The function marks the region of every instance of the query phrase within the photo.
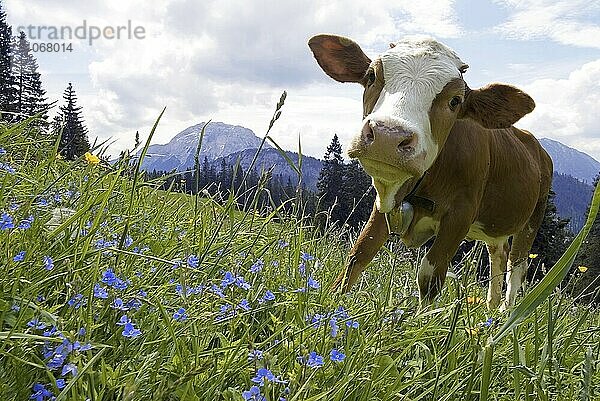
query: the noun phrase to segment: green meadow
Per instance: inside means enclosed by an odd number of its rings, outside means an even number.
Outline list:
[[[475,247],[453,270],[442,293],[433,305],[420,309],[414,275],[423,251],[406,249],[399,240],[390,239],[349,294],[332,293],[328,288],[344,264],[349,247],[358,233],[334,226],[316,229],[313,219],[304,217],[300,202],[287,209],[239,211],[233,195],[222,199],[157,190],[158,182],[145,181],[136,164],[102,162],[89,155],[69,163],[57,157],[57,143],[37,130],[30,120],[17,125],[0,127],[0,267],[0,399],[7,400],[411,400],[592,400],[600,398],[600,311],[571,297],[564,278],[568,271],[571,284],[585,274],[571,265],[600,201],[597,189],[587,225],[565,254],[536,287],[529,287],[512,312],[488,311],[485,305],[486,283],[476,281],[476,270],[482,247]]]

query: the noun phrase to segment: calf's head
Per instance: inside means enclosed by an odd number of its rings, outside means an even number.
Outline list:
[[[421,177],[432,165],[443,146],[456,120],[462,118],[470,118],[487,128],[508,128],[536,106],[530,97],[515,87],[501,84],[494,84],[475,90],[468,88],[462,77],[468,66],[448,47],[430,38],[409,37],[391,45],[389,49],[374,60],[370,60],[356,43],[347,38],[333,35],[318,35],[311,38],[308,43],[319,65],[332,78],[341,82],[355,82],[364,86],[363,103],[363,120],[348,149],[349,156],[358,159],[365,170],[372,178],[377,194],[376,205],[379,212],[386,213],[394,209],[396,192],[408,179]]]

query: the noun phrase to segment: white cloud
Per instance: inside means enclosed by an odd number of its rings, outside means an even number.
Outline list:
[[[532,131],[537,137],[549,137],[579,149],[591,155],[600,161],[600,115],[597,110],[600,105],[600,59],[587,63],[573,71],[564,79],[542,79],[520,86],[536,100],[536,109],[517,124]]]
[[[418,32],[444,37],[456,37],[462,34],[450,0],[435,0],[424,7],[408,0],[397,2],[386,1],[338,0],[308,2],[268,0],[254,2],[239,0],[211,0],[207,1],[173,0],[157,2],[111,0],[100,2],[75,2],[60,0],[53,2],[51,8],[42,0],[20,1],[6,0],[6,8],[11,24],[21,24],[78,26],[85,19],[88,24],[120,26],[129,20],[145,28],[146,38],[142,40],[97,40],[92,47],[75,40],[73,53],[40,56],[41,69],[49,72],[45,79],[52,80],[47,88],[66,87],[65,75],[58,72],[67,70],[78,75],[66,79],[73,80],[91,133],[105,140],[109,135],[117,140],[113,153],[132,145],[135,130],[146,133],[163,107],[168,106],[155,140],[165,141],[187,126],[209,118],[245,125],[254,129],[268,125],[273,105],[283,89],[290,90],[289,106],[279,124],[293,131],[302,131],[315,155],[320,155],[331,137],[322,135],[341,123],[334,114],[321,114],[313,106],[323,100],[323,92],[309,94],[310,88],[328,80],[315,63],[306,44],[309,37],[316,33],[330,32],[353,37],[371,54],[406,33]],[[324,92],[333,94],[326,99],[333,109],[340,110],[350,102],[332,84]],[[276,134],[287,145],[288,137],[279,130]],[[49,93],[54,98],[59,98],[60,93]],[[296,138],[288,145],[296,147]],[[360,108],[356,118],[360,120]]]
[[[562,44],[584,47],[600,48],[600,3],[596,1],[580,0],[564,0],[560,1],[550,0],[500,0],[496,2],[508,6],[512,13],[507,21],[495,28],[501,33],[512,39],[527,40],[548,38]]]

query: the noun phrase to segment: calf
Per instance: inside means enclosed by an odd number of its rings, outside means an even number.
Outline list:
[[[534,109],[535,103],[527,94],[512,86],[495,83],[479,89],[469,89],[462,77],[468,66],[448,47],[430,38],[410,37],[390,45],[390,49],[371,61],[356,43],[347,38],[331,35],[316,35],[308,43],[318,63],[329,76],[340,82],[356,82],[364,87],[362,125],[350,144],[347,155],[357,159],[372,179],[377,195],[372,214],[351,250],[347,263],[333,286],[347,292],[392,232],[398,234],[408,247],[418,247],[434,236],[434,242],[420,263],[417,276],[421,302],[428,303],[439,293],[444,283],[450,261],[464,238],[485,241],[489,253],[491,270],[487,299],[488,308],[499,307],[502,297],[503,276],[506,271],[507,289],[504,306],[513,306],[518,288],[523,284],[528,264],[528,254],[543,217],[552,176],[552,161],[533,135],[511,125]]]

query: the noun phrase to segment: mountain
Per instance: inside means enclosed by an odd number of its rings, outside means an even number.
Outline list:
[[[592,184],[596,176],[600,171],[600,162],[599,162],[587,154],[567,146],[559,142],[546,138],[539,139],[539,141],[552,158],[554,165],[554,171],[562,174],[566,174],[576,178],[588,184]]]
[[[282,175],[285,179],[289,178],[294,185],[297,183],[297,175],[277,149],[271,148],[267,148],[262,150],[257,159],[255,165],[257,171],[272,169],[272,175]],[[302,155],[302,171],[303,181],[307,188],[316,192],[316,185],[322,166],[322,162],[313,157]],[[242,167],[245,171],[251,163],[257,149],[246,149],[241,151],[233,153],[222,158],[217,159],[214,164],[219,167],[223,158],[227,164],[234,165],[239,160]],[[287,150],[286,154],[294,164],[298,164],[298,154]]]
[[[587,210],[593,194],[593,187],[568,174],[562,174],[555,171],[553,177],[552,188],[556,195],[554,202],[557,208],[558,215],[564,218],[568,218],[570,221],[568,226],[570,230],[576,233],[582,228],[587,216]]]
[[[194,168],[194,158],[201,132],[204,122],[187,128],[179,133],[166,144],[151,145],[141,167],[147,171],[170,171],[174,169],[181,171]],[[206,127],[200,154],[200,162],[206,157],[211,161],[246,149],[260,147],[261,139],[256,136],[252,130],[244,127],[226,124],[221,122],[212,122]],[[269,144],[265,143],[265,148],[270,148]]]
[[[207,158],[210,163],[218,169],[223,159],[229,164],[235,164],[239,157],[242,168],[246,170],[250,164],[262,140],[256,136],[252,130],[244,127],[226,124],[221,122],[212,122],[206,127],[199,158],[201,164]],[[150,145],[141,168],[147,171],[170,171],[175,170],[182,171],[194,169],[194,157],[204,122],[187,128],[179,133],[166,144]],[[288,165],[285,158],[275,149],[266,142],[255,164],[256,171],[272,169],[272,175],[280,174],[284,180],[290,178],[294,185],[297,181],[297,176],[293,169]],[[303,181],[308,189],[316,190],[316,184],[321,168],[321,161],[313,157],[303,156]],[[298,159],[298,153],[287,151],[287,156],[296,164]]]

